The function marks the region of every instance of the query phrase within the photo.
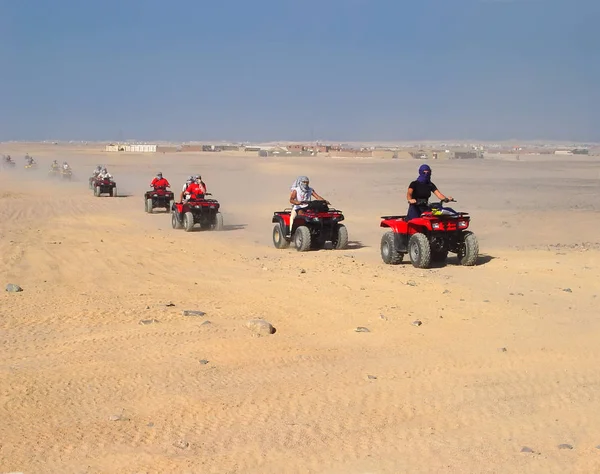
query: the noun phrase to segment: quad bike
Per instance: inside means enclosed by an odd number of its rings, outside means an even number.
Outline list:
[[[28,163],[23,167],[27,170],[33,170],[38,168],[38,164],[35,162],[30,162],[32,163]]]
[[[69,180],[69,182],[72,178],[72,170],[70,169],[63,169],[60,171],[61,177],[64,180]]]
[[[146,192],[144,197],[145,201],[145,212],[152,213],[154,208],[165,208],[168,212],[172,209],[174,202],[174,193],[168,190],[164,187],[158,187],[153,190]]]
[[[470,217],[468,213],[461,212],[457,213],[452,210],[443,207],[443,202],[451,202],[447,199],[437,203],[428,204],[430,210],[423,213],[418,217],[407,221],[405,216],[382,216],[381,227],[391,229],[383,235],[381,241],[381,257],[385,264],[399,264],[408,252],[412,265],[417,268],[429,268],[432,262],[445,262],[449,252],[456,253],[460,264],[464,266],[472,266],[476,264],[479,251],[478,242],[474,233],[467,230],[470,223]],[[426,200],[417,204],[427,204]]]
[[[281,249],[288,248],[292,240],[297,251],[306,251],[310,249],[322,249],[327,241],[331,241],[333,249],[344,249],[348,243],[348,232],[346,227],[340,223],[344,218],[342,211],[329,207],[329,202],[317,200],[302,203],[309,205],[301,210],[302,214],[296,215],[290,229],[291,208],[274,212],[272,221],[275,225],[273,229],[273,243],[276,248]]]
[[[51,168],[48,172],[48,176],[51,178],[56,178],[60,176],[60,174],[61,170],[58,168]]]
[[[206,199],[206,196],[211,196],[211,193],[206,193],[204,198],[196,200],[185,200],[182,202],[174,202],[171,207],[172,221],[172,228],[177,229],[184,228],[186,232],[191,232],[195,224],[199,224],[202,229],[209,229],[219,231],[223,230],[223,219],[222,215],[219,211],[220,205],[218,201],[214,199]]]
[[[112,178],[105,178],[93,177],[92,180],[92,188],[96,197],[99,197],[103,194],[108,194],[112,197],[117,197],[117,187],[115,183]]]

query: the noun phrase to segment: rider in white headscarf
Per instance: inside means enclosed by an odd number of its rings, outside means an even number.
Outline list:
[[[309,178],[306,176],[299,176],[295,181],[290,189],[291,191],[289,202],[292,204],[292,208],[290,218],[289,234],[291,235],[292,229],[294,223],[295,217],[303,212],[302,209],[308,207],[307,201],[308,203],[313,196],[315,199],[324,201],[326,200],[316,193],[309,185]],[[328,205],[330,203],[326,201]]]

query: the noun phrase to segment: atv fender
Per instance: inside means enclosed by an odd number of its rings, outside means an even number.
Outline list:
[[[283,218],[279,215],[274,215],[272,219],[272,223],[279,224],[281,227],[283,235],[288,235],[288,227],[285,222]]]

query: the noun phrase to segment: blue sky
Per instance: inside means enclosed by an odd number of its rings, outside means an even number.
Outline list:
[[[0,0],[0,140],[84,139],[199,140],[321,140],[352,141],[441,139],[546,139],[600,142],[600,35],[600,0],[591,0],[179,0]]]

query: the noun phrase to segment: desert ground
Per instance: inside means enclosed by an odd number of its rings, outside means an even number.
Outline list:
[[[529,473],[600,472],[600,355],[598,305],[600,290],[600,157],[541,156],[429,162],[438,188],[458,201],[451,207],[470,212],[481,250],[475,267],[460,267],[455,259],[425,271],[409,264],[384,265],[380,256],[380,216],[406,212],[406,185],[417,177],[418,160],[267,158],[210,154],[117,154],[67,146],[0,144],[0,154],[11,153],[18,167],[0,171],[0,472],[47,473]],[[297,175],[308,175],[315,190],[343,212],[350,237],[349,249],[305,252],[273,248],[271,214],[288,206],[289,188]],[[200,174],[223,209],[225,228],[223,232],[173,230],[166,212],[144,213],[143,194],[156,171],[162,171],[177,192],[188,174]],[[86,181],[96,164],[106,164],[117,182],[121,197],[94,197]],[[69,161],[75,173],[72,183],[48,179],[46,172],[52,159]],[[257,337],[244,323],[262,317],[276,328],[276,334]],[[25,171],[23,157],[27,151],[40,163],[39,170]],[[182,316],[182,310],[202,310],[206,316]],[[2,291],[8,283],[21,285],[23,292]]]

